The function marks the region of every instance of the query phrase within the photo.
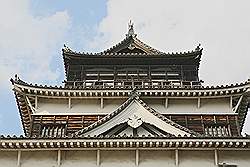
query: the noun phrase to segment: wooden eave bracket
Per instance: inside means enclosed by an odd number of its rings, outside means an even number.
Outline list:
[[[25,97],[27,101],[28,105],[32,111],[32,113],[34,113],[38,110],[34,107],[33,107],[28,97],[29,96],[25,96]]]
[[[236,112],[237,112],[239,108],[243,98],[243,95],[241,95],[235,107],[233,107],[233,111]]]

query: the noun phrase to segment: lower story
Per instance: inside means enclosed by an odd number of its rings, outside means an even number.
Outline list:
[[[54,167],[58,166],[63,167],[84,167],[82,166],[93,167],[99,166],[106,167],[130,167],[128,166],[134,167],[138,166],[145,167],[150,167],[154,166],[161,167],[177,167],[175,166],[184,167],[211,167],[215,166],[222,167],[229,165],[231,167],[247,167],[250,163],[250,150],[242,149],[223,148],[217,149],[202,149],[198,148],[180,149],[182,148],[174,149],[167,149],[163,148],[151,149],[142,148],[134,149],[118,149],[100,149],[96,150],[88,149],[84,150],[79,148],[80,149],[63,149],[49,150],[43,149],[29,150],[25,149],[21,150],[17,149],[13,150],[0,150],[0,167],[40,167]]]

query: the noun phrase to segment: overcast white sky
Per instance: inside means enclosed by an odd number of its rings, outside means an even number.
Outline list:
[[[135,30],[141,40],[157,49],[168,52],[177,51],[186,51],[193,50],[200,42],[204,50],[200,67],[200,78],[210,85],[228,84],[245,81],[250,77],[250,17],[250,0],[244,0],[239,1],[231,0],[195,0],[183,1],[177,0],[173,1],[169,0],[125,0],[91,1],[89,0],[82,2],[73,1],[69,2],[56,0],[52,2],[48,0],[41,1],[35,0],[0,0],[1,4],[0,9],[0,49],[1,53],[0,58],[0,95],[2,110],[0,108],[0,127],[4,124],[9,124],[10,128],[7,131],[0,128],[1,133],[20,133],[19,116],[11,90],[9,80],[16,72],[25,80],[31,82],[58,84],[63,80],[64,74],[61,53],[61,49],[64,43],[79,51],[99,51],[115,44],[123,39],[127,30],[128,20],[132,19],[135,25]],[[250,121],[246,121],[246,132],[250,133]],[[13,125],[10,120],[19,121]]]

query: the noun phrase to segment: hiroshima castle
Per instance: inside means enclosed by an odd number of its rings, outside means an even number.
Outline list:
[[[76,52],[66,46],[62,49],[62,55],[66,78],[63,86],[55,86],[32,84],[22,80],[17,76],[11,80],[24,135],[20,136],[0,136],[0,166],[17,167],[60,167],[94,167],[98,166],[105,167],[119,166],[124,167],[176,167],[247,167],[250,163],[250,136],[241,134],[250,104],[250,80],[241,83],[217,86],[203,86],[199,76],[199,67],[202,56],[202,49],[200,45],[191,51],[185,52],[168,53],[160,51],[142,42],[134,31],[134,25],[130,23],[125,37],[122,41],[108,49],[98,53]]]

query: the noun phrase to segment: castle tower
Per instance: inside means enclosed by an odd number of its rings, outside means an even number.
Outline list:
[[[146,166],[152,164],[156,166],[186,166],[197,166],[201,163],[205,166],[235,165],[239,164],[243,166],[250,162],[249,138],[241,135],[242,130],[249,106],[250,86],[250,81],[234,85],[210,86],[204,87],[199,77],[199,67],[202,55],[202,49],[199,44],[193,51],[174,53],[168,53],[157,50],[141,41],[135,33],[134,26],[130,21],[128,32],[122,41],[110,48],[99,53],[83,53],[76,52],[66,46],[62,49],[66,78],[63,86],[53,86],[30,84],[16,77],[11,80],[22,122],[25,137],[11,138],[1,137],[0,150],[18,151],[18,165],[22,164],[21,154],[28,154],[25,150],[32,150],[38,154],[44,151],[44,157],[48,150],[54,151],[57,159],[55,163],[59,166],[69,161],[72,167],[73,163],[87,164],[94,159],[93,165],[111,165]],[[76,154],[81,157],[73,161],[62,156],[62,152],[68,155]],[[26,159],[26,164],[31,161]],[[49,163],[49,159],[44,164]]]

